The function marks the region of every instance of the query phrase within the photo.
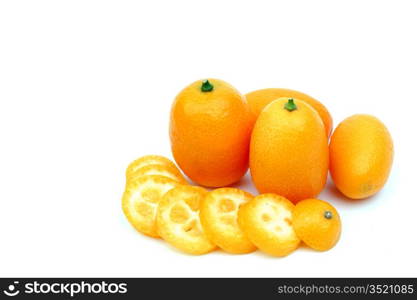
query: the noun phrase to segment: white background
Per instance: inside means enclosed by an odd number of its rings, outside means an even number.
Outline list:
[[[416,39],[417,19],[415,1],[100,1],[2,1],[0,5],[0,276],[356,276],[417,276],[416,118],[417,48]],[[301,90],[321,100],[332,113],[335,123],[354,113],[369,113],[377,116],[387,125],[394,139],[395,157],[391,176],[385,187],[378,195],[364,201],[350,201],[341,197],[330,183],[320,196],[334,205],[340,212],[343,223],[342,237],[336,247],[324,254],[303,248],[284,258],[269,257],[259,252],[246,255],[230,255],[219,251],[203,256],[189,256],[175,250],[162,241],[145,237],[135,232],[123,216],[120,203],[125,181],[124,173],[129,161],[146,154],[159,154],[171,157],[168,135],[168,114],[173,97],[188,83],[206,77],[216,77],[228,81],[243,93],[265,87],[285,87]],[[255,193],[248,176],[239,186]]]

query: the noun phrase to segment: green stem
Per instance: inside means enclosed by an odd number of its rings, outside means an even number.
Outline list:
[[[289,98],[287,103],[285,104],[284,108],[291,112],[292,111],[297,109],[297,107],[295,103],[294,104],[294,99],[290,98]]]
[[[202,83],[201,87],[201,91],[204,92],[208,92],[212,91],[214,87],[213,86],[208,80],[204,80]]]

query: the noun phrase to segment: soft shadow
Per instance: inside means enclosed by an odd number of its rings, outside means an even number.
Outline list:
[[[251,178],[250,171],[248,171],[239,181],[235,183],[230,185],[230,187],[237,188],[241,189],[254,195],[256,195],[258,194],[256,189],[253,183]]]
[[[240,188],[246,185],[250,185],[251,183],[249,172],[247,172],[240,180],[230,185],[230,187]]]

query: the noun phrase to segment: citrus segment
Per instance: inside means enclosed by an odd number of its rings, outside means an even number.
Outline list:
[[[167,165],[150,164],[142,167],[138,169],[134,172],[130,174],[130,177],[126,180],[129,182],[133,182],[139,178],[143,176],[150,175],[157,175],[167,177],[178,182],[183,184],[187,184],[187,182],[177,167],[174,166],[174,167]]]
[[[294,204],[284,197],[273,194],[263,194],[256,197],[252,200],[241,207],[238,214],[238,220],[239,224],[251,242],[262,251],[274,256],[286,256],[298,247],[300,240],[295,233],[292,224]]]
[[[162,197],[166,192],[180,184],[173,180],[162,176],[152,175],[139,177],[134,183],[127,184],[122,200],[122,206],[124,214],[135,229],[144,234],[154,237],[158,237],[156,226],[156,217],[157,207]]]
[[[175,247],[187,253],[194,254],[205,254],[217,248],[208,238],[201,225],[199,215],[199,209],[202,201],[207,193],[204,188],[193,186],[179,186],[166,193],[159,204],[157,216],[157,224],[158,232],[163,239]]]
[[[211,191],[207,194],[200,209],[200,217],[202,225],[210,240],[211,240],[218,246],[227,252],[232,253],[248,253],[253,251],[257,248],[249,240],[238,224],[237,218],[239,207],[254,198],[251,194],[235,188],[222,188]]]
[[[126,178],[130,178],[132,174],[136,172],[139,169],[145,166],[150,165],[160,165],[167,166],[172,168],[176,168],[175,164],[170,160],[167,158],[163,156],[157,155],[147,155],[141,157],[130,163],[126,170]]]

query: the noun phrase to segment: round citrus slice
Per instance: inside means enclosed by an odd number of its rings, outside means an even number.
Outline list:
[[[165,165],[151,164],[142,167],[131,173],[127,179],[128,184],[130,184],[130,182],[134,182],[139,178],[143,176],[150,175],[157,175],[167,177],[180,183],[184,184],[188,184],[186,180],[177,167],[173,166]]]
[[[209,240],[200,223],[199,212],[200,205],[207,192],[206,190],[200,187],[183,185],[175,188],[167,192],[159,204],[157,216],[157,226],[159,235],[170,244],[179,249],[190,254],[204,254],[213,250],[217,247]]]
[[[331,249],[338,242],[341,232],[341,223],[339,215],[337,211],[333,206],[326,202],[318,199],[306,199],[297,203],[293,212],[293,223],[294,229],[298,237],[308,246],[316,250],[323,251]]]
[[[179,183],[171,179],[162,176],[152,175],[144,176],[139,178],[133,183],[128,184],[122,198],[122,205],[123,211],[129,221],[135,229],[142,233],[152,237],[158,237],[156,226],[156,219],[157,207],[164,194],[173,188],[178,187]]]
[[[175,164],[170,160],[167,158],[163,156],[155,155],[148,155],[140,157],[131,163],[130,163],[126,170],[126,178],[130,178],[132,174],[136,172],[136,170],[148,165],[160,165],[169,166],[172,168],[176,168]]]
[[[203,202],[200,209],[200,217],[201,223],[209,239],[226,252],[238,254],[252,252],[257,249],[247,237],[238,224],[238,220],[237,219],[239,207],[253,199],[252,195],[246,192],[236,188],[219,188],[208,193]]]
[[[273,194],[263,194],[256,197],[246,204],[242,205],[238,213],[238,220],[239,224],[251,242],[262,251],[274,256],[286,256],[298,247],[300,240],[295,233],[292,224],[292,212],[294,208],[294,204],[284,197]]]

